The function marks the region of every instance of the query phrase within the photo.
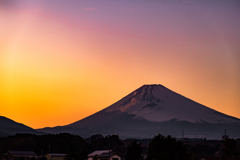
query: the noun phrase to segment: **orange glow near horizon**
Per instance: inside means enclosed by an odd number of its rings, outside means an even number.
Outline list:
[[[104,6],[98,3],[82,2],[81,6],[82,10],[73,5],[65,6],[65,2],[61,1],[57,4],[47,4],[52,2],[44,1],[39,5],[29,1],[29,3],[18,5],[4,9],[0,3],[0,8],[4,12],[0,16],[1,23],[6,25],[0,26],[0,77],[0,116],[4,116],[33,128],[39,128],[66,125],[86,117],[109,106],[144,84],[160,84],[182,95],[213,109],[240,119],[240,82],[240,65],[239,61],[240,45],[240,25],[237,21],[240,17],[239,10],[219,8],[219,10],[205,9],[197,7],[196,11],[191,8],[187,10],[178,8],[173,11],[164,7],[160,10],[154,5],[139,4],[135,8],[128,3],[119,5],[117,1]]]

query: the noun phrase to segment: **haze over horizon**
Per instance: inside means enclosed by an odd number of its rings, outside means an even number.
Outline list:
[[[76,1],[52,0],[32,1],[2,0],[0,4],[0,22],[5,25],[0,25],[0,115],[4,116],[34,128],[50,127],[69,124],[75,122],[109,106],[136,89],[145,84],[160,84],[182,95],[208,107],[228,115],[240,118],[240,44],[240,12],[239,5],[201,4],[195,4],[190,1],[184,1],[184,3],[169,3],[153,1],[118,1],[102,0]]]

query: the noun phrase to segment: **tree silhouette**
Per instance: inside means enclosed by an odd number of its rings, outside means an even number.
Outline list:
[[[176,141],[176,139],[170,136],[168,136],[166,137],[160,134],[156,136],[155,136],[150,143],[149,146],[147,158],[149,160],[155,159],[160,160],[188,160],[190,156],[187,151],[187,147],[180,141]]]
[[[236,151],[237,147],[236,142],[234,139],[226,139],[224,142],[222,150],[223,152],[222,156],[222,160],[235,160],[236,158]]]
[[[133,141],[132,141],[130,145],[127,146],[126,159],[127,160],[140,160],[141,158],[141,154],[142,150],[141,143],[138,144],[136,140],[135,140]]]

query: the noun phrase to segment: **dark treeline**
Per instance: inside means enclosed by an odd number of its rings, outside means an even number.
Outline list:
[[[17,134],[14,136],[5,137],[0,139],[0,155],[2,155],[9,150],[31,150],[39,155],[43,155],[47,153],[64,153],[69,155],[65,159],[73,159],[73,157],[78,157],[76,159],[82,160],[87,159],[87,155],[96,150],[105,150],[112,149],[127,160],[137,160],[145,158],[148,160],[155,159],[162,159],[166,160],[171,159],[191,159],[196,160],[202,157],[207,156],[216,156],[216,153],[223,160],[228,160],[230,156],[232,160],[240,160],[240,139],[235,140],[233,139],[228,139],[225,141],[215,140],[189,139],[185,139],[181,141],[174,138],[170,136],[164,136],[160,134],[156,136],[151,139],[144,139],[140,140],[132,139],[121,140],[118,135],[113,135],[103,136],[99,134],[93,135],[89,138],[85,139],[77,135],[72,135],[68,133],[61,133],[56,135],[52,134],[41,135],[25,134]]]
[[[55,135],[51,134],[45,135],[22,134],[16,134],[15,136],[11,136],[4,138],[0,138],[0,150],[4,153],[8,151],[9,150],[31,150],[35,152],[39,155],[49,153],[49,152],[54,153],[61,153],[76,152],[83,148],[90,153],[93,149],[94,150],[91,145],[84,140],[84,139],[77,135],[72,135],[68,133],[61,133]]]
[[[125,153],[125,145],[123,141],[119,139],[118,135],[109,135],[104,137],[101,135],[94,135],[86,139],[84,139],[77,135],[72,135],[68,133],[61,133],[56,135],[52,134],[43,135],[25,134],[17,134],[14,136],[5,137],[0,139],[0,154],[2,155],[9,150],[29,150],[33,151],[39,155],[43,155],[47,153],[67,153],[72,154],[76,153],[81,155],[85,160],[87,157],[87,155],[95,150],[107,150],[110,148],[117,152],[123,157]]]

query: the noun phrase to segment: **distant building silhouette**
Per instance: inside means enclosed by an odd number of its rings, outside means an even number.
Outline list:
[[[88,160],[121,160],[121,158],[117,153],[112,151],[113,150],[99,150],[95,151],[89,154],[88,156]]]
[[[64,160],[64,159],[66,155],[67,154],[53,153],[49,153],[45,155],[46,159],[49,160]]]
[[[228,134],[227,136],[226,134],[226,130],[225,128],[224,135],[222,136],[222,140],[225,140],[229,138]]]
[[[13,150],[9,150],[5,155],[6,159],[18,159],[22,157],[22,158],[27,159],[36,158],[36,156],[37,156],[35,152],[31,151],[23,151]]]

